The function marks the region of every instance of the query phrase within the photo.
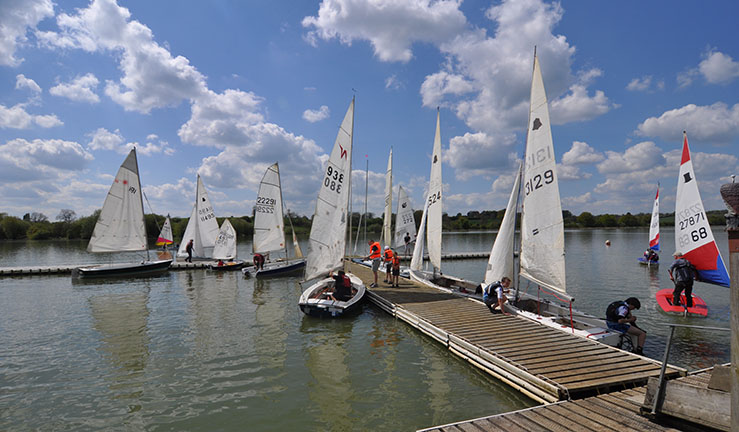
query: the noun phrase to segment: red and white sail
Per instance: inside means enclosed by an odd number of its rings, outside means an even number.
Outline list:
[[[658,187],[654,202],[653,207],[650,226],[649,237],[649,248],[656,251],[660,251],[659,224],[659,184]]]

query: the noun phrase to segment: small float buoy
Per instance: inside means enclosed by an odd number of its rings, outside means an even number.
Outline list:
[[[605,243],[606,246],[610,246],[611,244],[610,240],[606,240]]]

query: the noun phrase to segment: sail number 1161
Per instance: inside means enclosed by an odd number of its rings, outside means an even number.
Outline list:
[[[554,179],[554,175],[552,169],[546,171],[542,174],[537,174],[535,175],[525,183],[525,195],[529,196],[528,195],[535,190],[543,187],[544,185],[552,183]]]

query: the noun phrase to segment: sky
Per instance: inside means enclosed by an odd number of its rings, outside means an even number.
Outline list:
[[[387,157],[392,147],[394,186],[402,185],[420,209],[428,177],[438,106],[441,120],[444,208],[447,213],[504,209],[524,149],[534,49],[539,58],[548,99],[563,209],[577,213],[649,213],[659,181],[662,212],[673,211],[683,130],[687,132],[697,179],[706,209],[724,209],[718,190],[739,172],[739,41],[736,30],[739,2],[731,1],[503,1],[419,0],[229,1],[1,0],[0,9],[0,211],[15,216],[41,211],[52,220],[65,208],[83,217],[101,207],[113,178],[131,147],[136,146],[147,212],[188,217],[195,198],[196,174],[202,177],[218,217],[251,215],[261,177],[269,165],[279,161],[285,206],[297,214],[312,215],[323,168],[352,97],[356,97],[353,168],[354,210],[365,208],[365,170],[368,166],[368,209],[376,215],[382,212]]]

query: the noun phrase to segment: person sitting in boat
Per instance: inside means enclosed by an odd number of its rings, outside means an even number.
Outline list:
[[[510,286],[511,279],[507,277],[503,277],[500,281],[492,283],[485,287],[483,291],[483,301],[492,313],[502,313],[508,315],[510,314],[504,310],[504,305],[507,301],[507,298],[505,294]],[[496,305],[498,309],[496,310]]]
[[[651,250],[653,249],[649,249],[644,252],[644,257],[646,261],[651,263],[655,263],[659,261],[659,257],[655,250]]]
[[[637,346],[633,352],[639,355],[643,355],[643,347],[645,343],[646,336],[646,332],[635,325],[636,317],[631,314],[632,309],[640,309],[640,302],[636,297],[631,297],[623,301],[615,301],[608,306],[606,312],[606,323],[609,329],[619,332],[632,335],[637,336],[638,340]]]
[[[262,254],[258,253],[255,253],[253,257],[253,261],[255,270],[259,270],[263,269],[265,260],[265,258]]]
[[[224,266],[224,263],[222,259],[219,259],[217,263],[217,266],[220,267]]]
[[[352,288],[351,280],[345,273],[343,270],[339,270],[335,276],[331,276],[334,280],[333,292],[330,296],[331,299],[337,301],[347,301],[351,299],[353,295]]]

